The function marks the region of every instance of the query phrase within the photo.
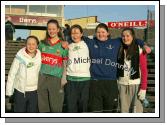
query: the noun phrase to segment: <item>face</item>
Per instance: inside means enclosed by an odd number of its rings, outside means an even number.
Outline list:
[[[29,38],[27,41],[26,46],[27,50],[31,53],[35,53],[35,52],[37,48],[37,43],[35,39],[33,38]]]
[[[47,27],[48,33],[51,38],[57,37],[57,35],[59,31],[59,29],[56,24],[52,23],[49,23]]]
[[[101,41],[106,41],[108,38],[109,33],[103,28],[97,28],[96,35],[97,39]]]
[[[133,39],[133,37],[130,31],[128,30],[127,30],[123,32],[122,35],[122,39],[124,44],[129,45],[132,43]]]
[[[83,35],[78,28],[73,28],[71,32],[71,34],[72,40],[76,43],[77,43],[81,41],[81,38]]]

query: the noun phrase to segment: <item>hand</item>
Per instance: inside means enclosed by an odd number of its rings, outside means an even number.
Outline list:
[[[140,100],[144,100],[146,95],[146,90],[143,90],[141,88],[138,94]]]
[[[14,101],[14,95],[6,95],[5,97],[5,101],[11,103],[15,102]]]
[[[11,98],[11,96],[6,96],[5,99],[5,110],[10,111],[11,111],[12,107],[12,103],[10,102]]]
[[[13,95],[5,95],[5,99],[10,99],[12,96]]]
[[[149,46],[145,45],[144,46],[144,50],[147,54],[151,53],[151,48]]]
[[[68,45],[69,45],[67,41],[62,41],[62,46],[64,49],[68,49]]]

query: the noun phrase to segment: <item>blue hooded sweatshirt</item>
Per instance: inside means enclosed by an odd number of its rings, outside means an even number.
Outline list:
[[[83,38],[83,39],[87,45],[88,46],[91,60],[91,65],[90,69],[91,77],[93,80],[117,80],[117,58],[122,39],[120,38],[113,39],[109,39],[105,41],[101,41],[96,38],[92,39],[90,39],[86,37]],[[136,40],[137,44],[141,46],[142,47],[144,46],[144,42],[138,39]]]

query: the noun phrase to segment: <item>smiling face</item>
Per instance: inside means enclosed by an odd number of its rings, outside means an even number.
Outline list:
[[[52,38],[57,37],[57,35],[59,31],[59,29],[55,23],[49,23],[47,27],[48,35]]]
[[[26,47],[29,53],[35,53],[37,48],[37,43],[36,39],[32,38],[30,38],[27,40]]]
[[[108,38],[109,33],[105,30],[107,29],[102,28],[98,27],[100,28],[97,28],[96,35],[97,39],[101,41],[106,41]]]
[[[75,28],[74,27],[71,31],[71,36],[72,40],[76,43],[80,42],[83,35],[80,30],[81,29]]]
[[[129,45],[132,43],[133,39],[133,38],[132,34],[130,30],[126,30],[122,32],[122,40],[124,44]]]

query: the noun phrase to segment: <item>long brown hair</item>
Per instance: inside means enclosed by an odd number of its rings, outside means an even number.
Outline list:
[[[123,52],[124,54],[124,50],[127,50],[126,57],[129,61],[132,57],[132,56],[136,55],[136,52],[138,48],[138,46],[135,41],[136,39],[135,33],[133,29],[131,28],[126,28],[122,30],[121,36],[122,36],[124,31],[130,31],[130,35],[131,34],[133,38],[132,42],[128,47],[127,45],[123,43],[123,42],[122,40],[122,44],[120,48],[119,55],[118,57],[122,58],[119,56],[121,56]]]
[[[47,23],[47,27],[48,29],[48,25],[51,23],[55,24],[59,30],[58,35],[58,36],[60,40],[64,40],[63,33],[62,35],[62,30],[57,20],[53,19],[50,19]],[[48,38],[50,37],[47,29],[46,34],[46,36],[43,42],[47,43],[48,45]]]
[[[128,30],[132,36],[133,38],[132,42],[129,46],[123,43],[123,40],[119,51],[118,58],[118,62],[120,65],[124,65],[124,56],[125,58],[124,50],[126,50],[127,51],[126,56],[127,60],[131,60],[131,68],[135,71],[136,71],[135,73],[131,74],[130,78],[133,79],[139,78],[140,74],[139,73],[139,49],[137,44],[136,43],[135,33],[133,29],[131,28],[125,28],[124,30],[123,28],[122,35],[123,33],[123,32]],[[118,68],[118,72],[117,73],[118,77],[124,77],[124,69]]]

